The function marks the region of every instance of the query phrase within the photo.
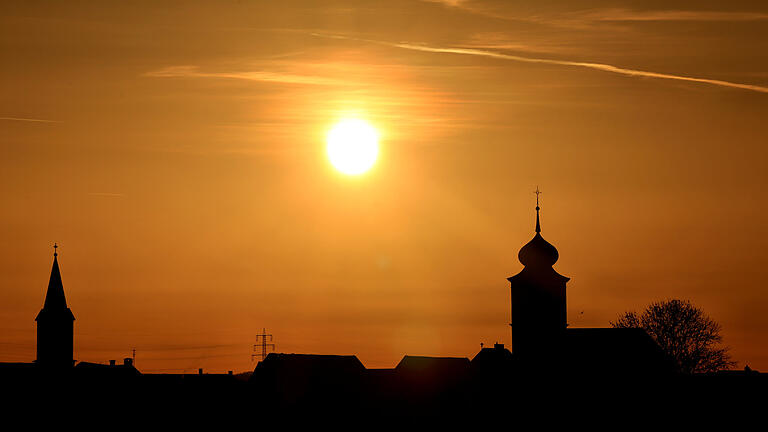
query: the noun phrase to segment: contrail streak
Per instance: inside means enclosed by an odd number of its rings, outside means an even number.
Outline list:
[[[768,87],[713,79],[685,76],[624,68],[602,63],[582,62],[518,56],[483,50],[464,48],[443,48],[417,44],[403,43],[396,43],[373,40],[352,38],[344,36],[313,34],[317,36],[340,39],[355,40],[411,50],[436,53],[446,53],[478,56],[502,59],[520,62],[546,64],[586,68],[628,76],[654,78],[701,83],[725,87],[754,91],[762,93],[768,93]]]
[[[124,195],[120,193],[102,192],[91,192],[87,194],[92,196],[107,197],[121,197]]]
[[[263,71],[239,72],[201,72],[197,66],[171,66],[155,71],[145,73],[144,76],[155,77],[182,77],[205,78],[223,78],[247,80],[252,81],[275,82],[294,84],[323,85],[344,85],[350,83],[347,81],[315,76],[289,74]]]
[[[27,118],[5,117],[0,117],[0,121],[11,121],[30,122],[51,123],[61,123],[61,121],[51,120],[41,119]]]

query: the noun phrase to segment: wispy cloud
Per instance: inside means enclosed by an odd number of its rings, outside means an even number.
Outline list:
[[[442,3],[451,6],[458,6],[462,3],[466,1],[467,0],[422,0],[428,3]]]
[[[672,10],[641,11],[617,8],[615,9],[597,9],[574,13],[570,15],[578,19],[584,19],[592,21],[708,21],[715,22],[720,21],[727,22],[750,21],[759,21],[768,20],[768,13],[755,12],[700,11]]]
[[[24,122],[47,123],[62,123],[61,121],[44,119],[29,118],[13,117],[0,117],[0,121],[11,121]]]
[[[395,43],[375,40],[359,39],[344,36],[315,34],[317,36],[343,39],[356,40],[411,50],[435,53],[442,53],[488,57],[519,62],[545,64],[584,68],[613,73],[628,76],[672,80],[699,83],[754,91],[762,93],[768,93],[768,87],[706,78],[678,75],[624,68],[608,64],[528,57],[506,54],[493,51],[466,48],[436,47],[421,44],[403,43]]]
[[[176,351],[199,350],[205,350],[226,348],[239,347],[243,345],[233,343],[231,344],[221,344],[199,345],[167,344],[169,345],[151,345],[141,346],[141,351],[149,352],[156,351]]]
[[[124,195],[120,193],[100,192],[91,192],[87,194],[91,196],[106,197],[121,197]]]
[[[768,13],[752,11],[735,11],[673,10],[638,10],[626,8],[598,8],[572,11],[554,12],[546,14],[532,14],[530,10],[517,8],[514,3],[500,3],[492,4],[462,0],[421,0],[433,3],[440,3],[457,8],[476,15],[511,21],[524,21],[553,26],[579,28],[601,22],[639,22],[644,21],[651,22],[674,21],[682,22],[686,21],[701,22],[732,22],[763,21],[768,20]]]
[[[180,77],[234,79],[242,80],[294,84],[331,86],[348,85],[347,81],[319,76],[301,75],[277,72],[263,71],[227,72],[202,72],[198,66],[172,66],[145,73],[144,76],[153,77]]]

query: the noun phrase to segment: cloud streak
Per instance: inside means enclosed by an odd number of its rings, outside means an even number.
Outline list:
[[[42,119],[30,118],[8,117],[0,117],[0,121],[11,121],[24,122],[47,123],[62,123],[61,121]]]
[[[603,21],[666,21],[721,22],[732,22],[761,21],[768,20],[768,13],[750,11],[686,10],[663,9],[651,10],[638,10],[626,8],[597,8],[571,12],[555,13],[548,15],[535,15],[516,13],[514,8],[483,8],[472,2],[464,0],[422,0],[431,3],[439,3],[481,16],[516,21],[528,21],[541,23],[562,24],[569,22],[584,21],[592,22]]]
[[[639,11],[628,9],[598,9],[574,14],[575,17],[592,21],[689,21],[712,22],[728,22],[761,21],[768,20],[768,14],[755,12],[699,11],[675,10]]]
[[[264,71],[234,72],[203,72],[196,66],[172,66],[145,73],[144,76],[153,77],[172,77],[211,78],[234,79],[251,81],[270,82],[292,84],[314,85],[327,86],[349,85],[348,81],[316,76],[290,74]]]
[[[344,36],[315,34],[316,36],[361,41],[410,50],[434,53],[441,53],[487,57],[520,62],[584,68],[602,71],[626,76],[650,78],[691,82],[752,91],[763,93],[768,93],[768,87],[714,79],[670,74],[641,70],[624,68],[608,64],[529,57],[506,54],[493,51],[465,48],[447,48],[408,43],[396,43],[374,40],[352,38]]]
[[[87,194],[91,196],[106,197],[121,197],[124,195],[121,193],[101,192],[90,192]]]

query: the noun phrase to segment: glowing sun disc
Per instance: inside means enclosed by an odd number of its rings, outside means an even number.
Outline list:
[[[376,161],[379,149],[378,145],[379,137],[377,130],[369,123],[360,119],[343,119],[333,126],[326,136],[327,145],[326,149],[328,157],[332,165],[339,171],[348,175],[359,175],[369,170]]]

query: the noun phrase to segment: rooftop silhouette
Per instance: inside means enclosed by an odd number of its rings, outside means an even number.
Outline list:
[[[143,395],[149,398],[170,398],[174,404],[196,403],[202,400],[219,403],[224,400],[246,406],[253,404],[278,412],[329,410],[342,405],[357,415],[390,414],[407,417],[448,412],[477,413],[490,408],[501,409],[528,404],[531,396],[546,397],[545,391],[562,391],[571,386],[585,386],[592,395],[617,391],[623,386],[632,386],[638,398],[660,388],[693,395],[704,385],[715,391],[739,391],[766,382],[766,375],[752,370],[704,375],[694,382],[678,372],[674,363],[644,330],[637,328],[569,328],[566,314],[566,284],[570,279],[557,273],[553,267],[559,257],[558,250],[541,236],[540,208],[537,190],[534,238],[520,249],[519,258],[524,267],[518,274],[509,277],[511,298],[512,351],[499,343],[481,349],[471,360],[466,357],[405,356],[392,369],[369,369],[354,355],[334,355],[266,353],[266,330],[260,336],[263,357],[249,374],[206,374],[201,368],[197,374],[146,374],[137,369],[130,358],[108,364],[80,361],[73,368],[73,314],[67,304],[55,244],[53,264],[43,306],[36,319],[38,328],[38,350],[36,363],[0,363],[0,379],[10,386],[18,389],[54,386],[84,395],[106,394]]]

